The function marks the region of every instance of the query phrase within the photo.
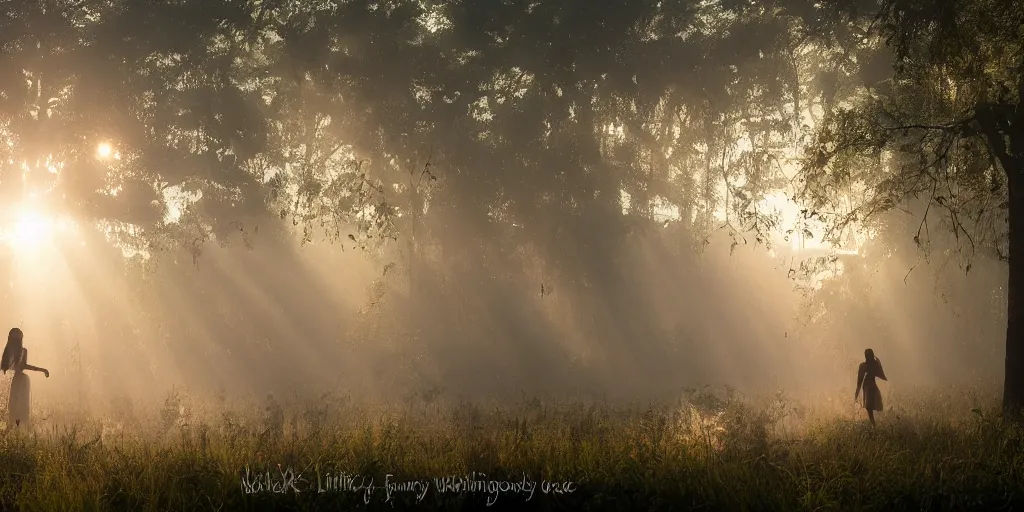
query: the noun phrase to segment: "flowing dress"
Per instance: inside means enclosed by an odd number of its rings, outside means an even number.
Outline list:
[[[881,392],[875,379],[879,376],[885,376],[880,363],[877,359],[874,363],[861,363],[860,367],[858,372],[863,383],[862,390],[863,388],[862,403],[864,408],[870,411],[883,411],[883,402]]]
[[[29,423],[30,399],[30,380],[24,369],[27,364],[27,350],[23,350],[22,356],[14,367],[14,375],[11,385],[8,407],[8,427],[19,426],[28,427]]]
[[[30,399],[30,380],[27,374],[23,371],[19,369],[15,374],[13,378],[10,391],[8,424],[11,426],[18,426],[27,427],[29,423]]]

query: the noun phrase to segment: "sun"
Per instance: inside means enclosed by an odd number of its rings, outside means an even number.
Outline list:
[[[110,157],[113,153],[113,147],[108,143],[104,142],[97,145],[97,156],[104,159]]]
[[[21,249],[34,249],[51,240],[54,236],[55,228],[53,220],[46,216],[38,212],[31,210],[23,210],[19,215],[13,226],[9,238],[9,243]]]
[[[22,205],[10,211],[11,217],[10,223],[0,228],[0,241],[18,253],[36,253],[49,247],[51,248],[66,236],[74,234],[77,230],[77,225],[71,218],[53,215],[46,211]]]

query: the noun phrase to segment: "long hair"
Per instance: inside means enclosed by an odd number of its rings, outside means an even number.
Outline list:
[[[12,369],[16,366],[18,360],[22,357],[23,349],[23,332],[18,328],[12,328],[9,333],[7,343],[3,352],[2,359],[0,359],[0,370],[4,373]]]
[[[881,366],[881,361],[874,354],[873,349],[865,349],[865,357],[868,371],[871,375],[880,376],[884,379],[884,373]]]

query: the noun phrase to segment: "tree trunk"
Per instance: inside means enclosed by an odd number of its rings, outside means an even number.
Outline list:
[[[1007,168],[1009,195],[1009,274],[1007,294],[1007,325],[1003,409],[1006,413],[1018,413],[1024,406],[1024,170],[1019,159],[1014,159],[1016,165]]]
[[[975,112],[976,120],[992,154],[1000,164],[1007,177],[1008,191],[1008,235],[1009,240],[1008,257],[1009,275],[1007,287],[1007,330],[1004,375],[1003,411],[1007,414],[1019,414],[1024,406],[1024,127],[1024,111],[1012,108],[1004,104],[991,105],[985,104],[978,107]],[[1020,88],[1024,92],[1024,76],[1020,80]]]

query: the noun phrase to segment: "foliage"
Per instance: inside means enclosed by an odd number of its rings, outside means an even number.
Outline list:
[[[711,215],[722,204],[736,215],[724,225],[737,235],[748,228],[771,229],[757,211],[758,199],[780,182],[778,159],[791,143],[800,98],[798,54],[816,39],[823,16],[810,20],[800,1],[778,11],[732,3],[607,5],[599,9],[582,2],[554,4],[508,3],[492,10],[461,2],[443,6],[401,1],[382,6],[364,1],[304,4],[248,1],[147,3],[54,0],[49,2],[15,2],[5,18],[1,115],[7,176],[24,173],[32,187],[24,191],[17,179],[4,179],[11,202],[36,193],[53,208],[86,220],[116,221],[186,247],[289,217],[309,241],[325,234],[335,241],[394,239],[399,228],[409,237],[415,227],[397,222],[398,215],[451,206],[463,217],[500,219],[507,234],[514,222],[544,246],[554,242],[543,231],[560,232],[572,216],[618,210],[619,188],[631,195],[631,213],[655,222],[657,203],[681,208],[685,224],[696,214],[705,231],[715,229]],[[172,234],[163,215],[173,194],[188,194],[184,216],[194,218],[186,233]],[[429,191],[409,181],[429,160],[444,190]],[[95,159],[95,146],[103,140],[114,144],[118,159]],[[534,230],[528,219],[562,219]]]
[[[1024,9],[1014,3],[978,1],[951,1],[936,5],[890,0],[874,16],[873,29],[864,40],[862,52],[869,57],[861,67],[879,66],[872,62],[889,62],[895,71],[891,78],[880,80],[862,75],[848,77],[858,85],[845,97],[845,105],[826,118],[805,158],[804,190],[818,208],[827,210],[843,198],[843,192],[856,183],[870,193],[848,214],[831,219],[841,227],[895,208],[912,207],[922,216],[914,241],[922,246],[931,238],[928,224],[932,210],[943,213],[938,225],[952,232],[965,250],[965,264],[978,253],[1007,258],[1007,175],[1020,172],[1012,156],[1017,149],[1007,149],[1003,139],[1016,137],[1002,128],[1005,123],[1019,124],[1021,104],[1019,86],[1024,86],[1024,48],[1018,35],[1024,22]]]

